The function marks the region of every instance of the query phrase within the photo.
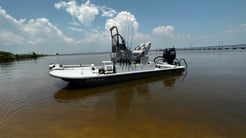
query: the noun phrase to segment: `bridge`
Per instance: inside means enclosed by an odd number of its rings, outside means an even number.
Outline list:
[[[196,47],[192,46],[193,47],[176,48],[177,51],[193,50],[228,50],[232,49],[230,50],[242,49],[246,49],[246,44],[236,44],[232,45],[223,45],[207,46],[200,46]],[[163,51],[165,48],[161,49],[150,50],[153,51]]]
[[[177,48],[177,50],[225,50],[234,49],[232,50],[239,49],[246,49],[246,44],[237,44],[233,45],[225,45],[221,46],[223,45],[212,46],[208,46],[196,47],[182,48]]]

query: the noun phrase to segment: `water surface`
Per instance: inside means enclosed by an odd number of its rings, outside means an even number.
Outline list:
[[[190,51],[178,52],[178,58],[185,58],[189,66],[187,72],[180,74],[169,75],[146,79],[130,81],[127,82],[92,88],[78,88],[72,87],[65,82],[48,76],[48,66],[50,63],[73,64],[81,64],[100,63],[101,60],[109,60],[109,54],[43,57],[37,60],[32,60],[0,64],[0,137],[84,137],[89,138],[108,137],[173,137],[246,137],[246,72],[246,50],[226,50],[224,51]],[[149,53],[151,60],[162,53]]]

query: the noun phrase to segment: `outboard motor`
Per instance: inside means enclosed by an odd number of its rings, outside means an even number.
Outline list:
[[[175,48],[168,48],[163,51],[163,55],[164,61],[165,61],[169,64],[173,64],[173,62],[176,58],[176,52]]]

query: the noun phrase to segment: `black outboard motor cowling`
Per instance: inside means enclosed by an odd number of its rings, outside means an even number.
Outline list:
[[[175,48],[168,48],[163,51],[163,55],[164,61],[165,61],[169,64],[173,64],[173,62],[176,58],[176,52]]]

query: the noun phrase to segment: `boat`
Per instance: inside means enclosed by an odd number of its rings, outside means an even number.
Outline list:
[[[184,58],[179,60],[176,57],[176,52],[175,48],[168,48],[164,50],[162,55],[156,57],[152,62],[147,55],[151,46],[150,42],[143,43],[139,45],[133,50],[127,47],[124,38],[120,35],[116,26],[110,27],[112,42],[112,51],[110,55],[111,60],[102,61],[100,65],[89,64],[89,65],[80,64],[76,65],[69,65],[53,64],[55,63],[49,65],[49,75],[53,77],[61,79],[72,84],[76,84],[82,86],[94,86],[103,85],[120,82],[145,78],[163,75],[167,74],[180,73],[184,72],[188,66]]]

